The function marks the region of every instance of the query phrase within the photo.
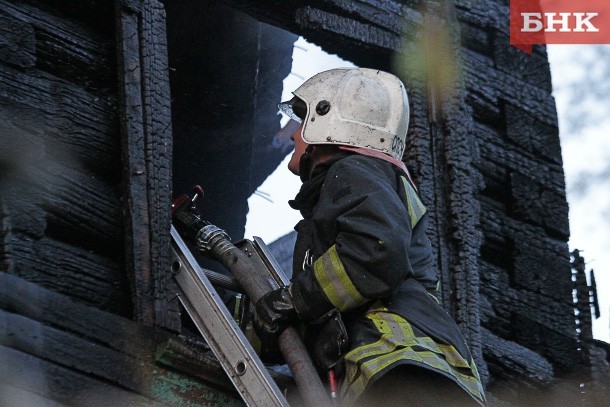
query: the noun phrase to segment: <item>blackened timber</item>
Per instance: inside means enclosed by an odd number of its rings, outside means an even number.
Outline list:
[[[207,345],[202,342],[204,341],[194,337],[179,336],[181,337],[173,337],[161,343],[157,349],[156,356],[157,362],[188,373],[194,377],[201,379],[206,382],[211,383],[229,391],[234,391],[233,385],[226,375],[218,374],[222,370],[222,366],[218,360]],[[210,368],[208,369],[202,369],[202,365]]]
[[[434,123],[432,127],[440,127],[430,136],[436,139],[437,159],[434,164],[438,167],[435,178],[437,202],[436,206],[439,213],[444,213],[448,219],[439,235],[448,249],[448,259],[451,265],[444,270],[443,298],[452,306],[453,316],[463,332],[472,352],[483,380],[487,382],[489,375],[483,356],[480,328],[479,295],[480,282],[478,260],[483,237],[477,227],[481,209],[476,199],[481,183],[472,167],[473,163],[473,147],[471,135],[473,126],[472,112],[464,101],[464,93],[458,88],[452,98],[446,98],[440,106],[444,120],[443,126]],[[450,188],[446,187],[442,181],[449,182]]]
[[[154,324],[154,310],[153,306],[154,284],[151,267],[150,240],[149,230],[150,226],[148,198],[145,172],[146,168],[141,75],[141,64],[139,50],[138,15],[125,12],[117,5],[117,16],[119,69],[121,96],[119,103],[121,109],[124,187],[125,201],[124,224],[127,244],[126,259],[128,274],[132,281],[133,298],[135,319],[148,325]]]
[[[409,30],[412,26],[414,22],[420,23],[422,18],[420,10],[422,7],[422,1],[411,1],[408,7],[403,2],[387,0],[380,1],[376,0],[327,0],[325,3],[333,5],[338,14],[357,18],[361,21],[379,27],[383,28],[399,35],[409,34]]]
[[[122,227],[120,220],[121,214],[119,198],[119,192],[115,185],[110,185],[96,178],[94,174],[87,171],[77,171],[51,162],[47,167],[48,173],[42,178],[47,186],[41,192],[43,199],[43,206],[47,213],[47,223],[56,228],[55,235],[67,239],[85,238],[87,246],[101,253],[122,253],[121,243]]]
[[[509,7],[501,1],[492,0],[488,1],[456,0],[455,3],[457,15],[461,22],[467,22],[477,26],[489,27],[496,31],[503,31],[509,28],[506,22],[509,21],[510,11]]]
[[[555,125],[549,125],[538,120],[529,113],[522,109],[509,103],[503,103],[503,113],[506,123],[506,133],[509,140],[516,145],[554,164],[562,165],[562,161],[561,150],[558,127]]]
[[[75,84],[40,71],[35,77],[5,65],[0,65],[0,107],[4,114],[17,118],[24,114],[36,113],[40,118],[35,122],[45,124],[38,129],[40,141],[45,144],[44,158],[52,159],[72,168],[88,168],[109,180],[114,181],[118,178],[113,159],[119,152],[119,144],[115,98],[110,95],[102,96],[88,91]]]
[[[548,189],[558,194],[565,194],[565,180],[562,174],[561,167],[557,165],[551,165],[542,160],[537,156],[517,146],[510,144],[504,142],[502,134],[487,126],[479,123],[475,123],[475,130],[473,133],[475,138],[478,154],[480,159],[476,164],[485,174],[485,176],[502,178],[502,172],[511,171],[515,171],[544,186]]]
[[[64,295],[53,290],[46,289],[36,284],[15,276],[0,272],[0,308],[50,326],[54,326],[134,357],[141,357],[155,352],[158,341],[169,340],[170,334],[165,331],[158,330],[135,323],[127,319],[118,317],[114,314],[100,310],[99,307],[88,306],[70,296]]]
[[[117,0],[117,36],[119,63],[119,79],[121,86],[121,105],[123,141],[123,168],[126,211],[124,216],[127,247],[128,272],[132,281],[135,319],[147,325],[155,324],[174,329],[179,329],[178,304],[168,279],[169,261],[169,242],[171,174],[171,125],[169,106],[168,72],[163,9],[159,3],[153,0],[142,2],[141,11],[137,13]]]
[[[36,62],[36,45],[33,27],[29,24],[21,21],[8,14],[3,9],[0,13],[0,35],[3,39],[3,45],[0,49],[0,61],[14,65],[21,68],[30,68],[34,66]]]
[[[553,126],[557,126],[557,113],[554,100],[551,94],[545,90],[530,85],[525,80],[517,78],[507,73],[494,69],[494,60],[463,47],[462,51],[464,67],[466,74],[466,86],[469,91],[487,100],[496,110],[504,100],[519,107],[541,122]],[[507,42],[506,46],[510,46]]]
[[[142,81],[144,109],[144,126],[146,147],[147,187],[150,216],[151,260],[151,270],[155,285],[154,308],[157,325],[176,330],[180,329],[179,305],[175,292],[173,279],[169,273],[171,260],[170,243],[170,225],[171,221],[170,208],[172,185],[172,143],[171,110],[166,29],[166,15],[162,4],[155,0],[143,2],[141,21],[141,59],[143,71]]]
[[[38,285],[4,273],[0,273],[0,361],[10,361],[11,372],[16,374],[5,378],[7,369],[0,369],[0,381],[6,381],[12,386],[32,390],[45,397],[62,402],[68,397],[72,397],[70,404],[77,400],[87,401],[89,397],[102,397],[105,403],[115,404],[115,396],[119,402],[126,396],[128,401],[148,401],[145,405],[194,403],[204,405],[241,405],[238,396],[230,389],[218,390],[203,382],[183,374],[177,364],[172,364],[171,356],[164,364],[174,367],[174,371],[156,364],[158,345],[177,339],[175,335],[157,327],[149,327],[81,303],[71,298],[48,290]],[[224,375],[212,361],[191,360],[192,368],[201,370],[199,377],[218,375]],[[26,376],[22,366],[29,366],[30,383]],[[174,357],[185,357],[178,348]],[[47,380],[48,386],[38,387]],[[106,384],[98,389],[99,382]],[[81,385],[72,388],[72,383]],[[203,349],[201,345],[193,348]]]
[[[0,310],[0,345],[25,353],[69,369],[82,375],[99,378],[105,381],[110,381],[122,388],[165,403],[181,398],[185,388],[189,388],[188,402],[204,405],[224,403],[235,399],[225,393],[217,391],[210,391],[210,387],[194,379],[183,376],[176,380],[176,374],[165,369],[161,369],[151,360],[133,358],[77,336],[20,316]]]
[[[572,341],[576,338],[575,325],[572,315],[574,307],[569,304],[559,302],[549,297],[545,297],[528,290],[524,290],[510,286],[506,270],[491,264],[486,259],[480,261],[481,278],[484,283],[481,289],[482,295],[493,304],[493,314],[486,315],[486,321],[483,325],[502,336],[513,335],[511,327],[513,315],[523,315],[527,313],[534,319],[541,321],[542,325]]]
[[[511,283],[516,286],[554,298],[560,301],[571,297],[572,284],[567,243],[549,237],[542,228],[514,219],[482,201],[482,214],[480,219],[481,225],[485,230],[484,234],[489,234],[495,240],[500,240],[492,235],[493,230],[500,231],[502,236],[508,236],[514,243],[515,251],[511,267]]]
[[[548,385],[554,380],[554,372],[552,364],[543,357],[533,351],[513,342],[505,340],[495,335],[485,328],[481,328],[483,343],[483,351],[486,359],[500,378],[505,380],[509,379],[522,381],[537,385]],[[527,359],[527,363],[522,362]]]
[[[0,363],[3,367],[0,371],[0,391],[2,395],[2,400],[10,404],[25,401],[29,405],[53,406],[72,405],[131,405],[161,406],[165,404],[135,393],[126,391],[104,381],[74,371],[58,364],[47,361],[35,356],[4,346],[0,345]]]
[[[353,62],[359,66],[391,70],[391,53],[403,49],[403,36],[409,37],[417,32],[417,28],[421,25],[421,14],[414,9],[396,1],[377,2],[368,0],[354,1],[344,1],[340,0],[307,2],[303,1],[279,2],[272,0],[257,2],[255,7],[252,2],[240,0],[225,0],[224,3],[251,15],[260,20],[303,36],[311,42],[318,44],[327,52],[336,54],[345,59]]]
[[[340,35],[364,44],[371,45],[390,50],[398,50],[401,46],[401,40],[400,36],[379,28],[373,27],[367,24],[307,6],[296,10],[296,21],[298,25],[305,29],[324,32],[328,35]]]
[[[0,8],[12,17],[14,21],[19,21],[31,28],[34,39],[36,69],[43,71],[73,82],[87,89],[94,90],[113,88],[114,79],[113,70],[115,66],[112,36],[109,27],[102,25],[98,10],[97,20],[101,24],[97,27],[80,21],[65,18],[65,10],[74,11],[85,2],[62,6],[70,8],[60,11],[54,11],[52,7],[29,4],[22,2],[17,6],[14,2],[0,0]],[[26,45],[26,35],[21,41],[21,45]],[[83,18],[83,8],[78,18]],[[29,48],[24,46],[20,53]],[[95,9],[99,10],[100,6],[96,5]]]
[[[256,6],[252,6],[252,2],[241,0],[224,0],[223,2],[251,15],[256,18],[267,23],[282,27],[287,30],[301,34],[298,30],[298,10],[303,10],[308,8],[339,17],[345,20],[349,19],[371,27],[382,28],[386,31],[399,35],[408,34],[413,24],[419,24],[421,20],[421,13],[414,6],[423,2],[415,0],[408,6],[399,1],[386,0],[382,1],[366,0],[349,1],[345,0],[328,0],[279,2],[275,0],[258,1]],[[358,40],[358,33],[353,36],[347,31],[346,36]]]
[[[11,238],[10,257],[13,267],[12,273],[27,280],[66,295],[70,295],[83,302],[125,316],[130,310],[129,298],[123,271],[119,264],[105,257],[94,254],[83,248],[48,238],[33,241],[20,234],[13,234]]]

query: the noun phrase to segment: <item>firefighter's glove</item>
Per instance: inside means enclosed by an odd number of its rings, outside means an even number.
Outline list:
[[[280,334],[290,323],[298,318],[288,287],[277,289],[266,294],[257,301],[255,305],[254,326],[256,332],[263,343],[272,341],[275,342]]]
[[[172,219],[173,225],[184,239],[193,242],[197,234],[201,229],[209,223],[202,220],[198,212],[192,207],[184,206],[186,207],[179,207],[173,212]]]

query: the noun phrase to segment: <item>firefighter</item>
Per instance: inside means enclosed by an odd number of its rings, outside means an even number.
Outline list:
[[[331,69],[317,74],[293,92],[294,99],[280,104],[280,109],[301,124],[291,137],[296,146],[287,168],[302,179],[302,187],[290,205],[301,212],[303,219],[296,225],[297,237],[294,252],[293,277],[289,286],[271,292],[260,299],[255,305],[255,327],[264,341],[274,339],[287,324],[303,321],[310,329],[305,339],[319,370],[334,372],[340,383],[339,392],[344,405],[473,405],[485,403],[484,392],[473,358],[456,324],[439,304],[436,295],[438,283],[430,242],[426,234],[428,214],[402,161],[409,118],[408,100],[404,85],[397,77],[382,71],[360,68]]]

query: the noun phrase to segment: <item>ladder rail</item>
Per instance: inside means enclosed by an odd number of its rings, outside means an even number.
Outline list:
[[[172,269],[181,292],[179,298],[202,335],[220,362],[223,368],[247,405],[252,406],[289,406],[287,401],[267,371],[262,362],[234,320],[214,288],[194,257],[174,227],[171,228],[173,258]]]

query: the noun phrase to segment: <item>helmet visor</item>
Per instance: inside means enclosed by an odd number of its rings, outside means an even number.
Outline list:
[[[303,122],[306,116],[307,112],[307,106],[303,100],[297,97],[293,97],[291,100],[280,103],[278,107],[281,112],[285,114],[291,119],[299,123]]]

